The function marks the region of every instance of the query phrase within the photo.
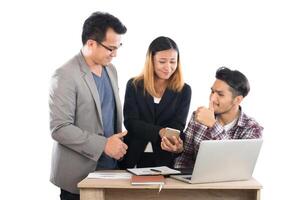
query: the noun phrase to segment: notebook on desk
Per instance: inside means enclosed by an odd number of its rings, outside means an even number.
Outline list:
[[[143,176],[133,175],[131,179],[131,184],[134,185],[157,185],[164,184],[165,180],[164,176],[160,175]]]
[[[242,139],[238,140],[206,140],[201,142],[192,174],[188,175],[171,175],[172,178],[180,180],[185,182],[192,183],[202,183],[215,182],[228,181],[247,180],[251,178],[259,153],[262,143],[262,139]]]

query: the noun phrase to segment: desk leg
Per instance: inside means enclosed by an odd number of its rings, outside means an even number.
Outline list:
[[[98,200],[105,200],[105,193],[104,189],[80,189],[80,200],[93,200],[97,199]]]
[[[260,200],[260,191],[261,193],[260,189],[258,189],[256,195],[256,200]]]

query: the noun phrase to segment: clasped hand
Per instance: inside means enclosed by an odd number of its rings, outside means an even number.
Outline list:
[[[123,138],[127,133],[127,131],[119,133],[113,135],[107,139],[107,142],[105,146],[104,151],[107,155],[117,160],[121,159],[126,153],[127,151],[128,146],[123,142]]]

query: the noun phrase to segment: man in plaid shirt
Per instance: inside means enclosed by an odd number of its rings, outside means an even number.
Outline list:
[[[200,143],[203,140],[241,139],[248,139],[261,138],[263,129],[254,119],[247,116],[241,109],[240,104],[245,96],[247,95],[250,89],[249,83],[246,77],[240,72],[236,70],[231,70],[222,66],[216,73],[216,79],[211,89],[209,108],[199,107],[192,115],[192,117],[185,132],[185,140],[182,148],[182,141],[176,141],[174,146],[173,144],[167,142],[163,145],[166,149],[171,148],[175,152],[182,152],[180,156],[176,159],[174,167],[177,168],[191,168],[194,166]]]

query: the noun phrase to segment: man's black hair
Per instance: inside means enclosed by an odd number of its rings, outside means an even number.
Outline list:
[[[215,78],[216,76],[216,78],[225,82],[231,87],[233,95],[236,96],[243,95],[241,96],[246,97],[250,90],[250,86],[247,77],[239,71],[237,70],[230,70],[229,68],[225,67],[220,67],[216,72]]]
[[[108,13],[99,12],[95,12],[91,14],[91,16],[86,19],[83,26],[82,36],[82,40],[83,46],[87,41],[88,39],[92,39],[98,42],[102,42],[105,38],[106,33],[108,28],[112,28],[116,33],[121,34],[125,34],[127,30],[125,26],[123,25],[119,19],[112,15]]]

